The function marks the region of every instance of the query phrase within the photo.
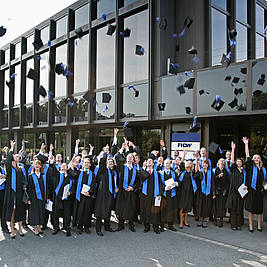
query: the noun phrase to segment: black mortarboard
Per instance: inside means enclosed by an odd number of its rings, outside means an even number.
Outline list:
[[[38,75],[36,71],[31,68],[30,69],[27,75],[27,78],[34,80],[37,79]]]
[[[89,102],[93,100],[94,99],[95,93],[89,90],[89,91],[86,92],[83,96],[84,99]]]
[[[164,111],[166,106],[166,103],[158,103],[158,107],[159,111]]]
[[[45,89],[41,84],[40,87],[39,86],[38,91],[39,95],[43,96],[41,97],[46,97],[47,93]]]
[[[184,87],[185,87],[189,89],[193,89],[195,80],[195,78],[192,78],[188,79],[186,82],[185,80]]]
[[[265,79],[262,77],[258,80],[257,84],[261,85],[261,86],[265,83]]]
[[[262,91],[261,90],[257,90],[253,92],[253,96],[257,97],[261,95],[262,93]]]
[[[64,68],[63,63],[58,63],[57,65],[56,63],[55,72],[59,75],[64,74]]]
[[[169,68],[169,73],[173,74],[177,74],[178,70],[178,65],[176,64],[170,63]]]
[[[130,37],[131,30],[128,28],[127,28],[119,34],[121,34],[121,36],[126,37]]]
[[[211,142],[209,148],[208,149],[210,153],[211,151],[211,153],[215,154],[217,150],[219,147],[219,145],[213,142]]]
[[[186,114],[190,114],[191,112],[191,107],[185,107],[186,113]]]
[[[139,91],[137,89],[133,88],[134,92],[134,95],[133,93],[134,97],[138,97],[139,95]]]
[[[6,81],[6,85],[11,89],[11,87],[13,84],[13,80],[9,80],[11,81]]]
[[[129,137],[133,137],[133,133],[132,128],[130,128],[126,127],[125,129],[124,127],[124,133],[127,138]]]
[[[247,73],[247,68],[245,67],[243,68],[241,68],[241,73],[246,75]]]
[[[232,81],[232,83],[238,83],[240,79],[241,78],[235,77],[234,77]]]
[[[136,55],[140,55],[140,56],[144,55],[144,48],[140,45],[136,45],[136,49],[135,53]]]
[[[112,36],[116,29],[116,26],[114,25],[109,24],[108,26],[108,30],[106,34]]]
[[[39,50],[43,45],[43,43],[40,37],[35,37],[35,39],[33,43],[32,43],[35,49],[35,50]]]
[[[0,37],[4,36],[7,30],[7,29],[2,26],[0,28]]]
[[[102,103],[110,103],[110,101],[112,97],[109,93],[102,93]]]
[[[193,19],[188,16],[188,18],[187,16],[184,22],[184,29],[185,27],[189,28],[193,22]]]
[[[220,99],[217,101],[215,100],[217,99],[215,99],[211,106],[213,108],[218,111],[220,111],[220,110],[223,106],[225,102],[224,101]]]
[[[228,104],[232,109],[237,106],[238,106],[238,101],[236,97],[235,97],[233,101]]]
[[[193,125],[189,130],[189,132],[198,132],[201,128],[201,127],[200,123],[196,123],[195,126],[193,123]]]
[[[229,59],[224,53],[222,56],[221,63],[224,67],[228,67],[230,65],[231,61],[230,57]]]
[[[206,92],[202,89],[200,91],[199,89],[199,94],[202,95]]]
[[[83,31],[81,27],[78,28],[74,31],[78,38],[81,38],[83,35]]]
[[[225,81],[230,81],[231,80],[231,76],[226,76],[225,79]]]
[[[229,35],[230,39],[234,39],[237,35],[237,33],[236,29],[232,29],[234,30],[229,30]]]
[[[166,30],[167,26],[167,20],[165,19],[160,19],[159,22],[159,26],[160,30]]]
[[[181,94],[179,95],[185,94],[185,89],[183,85],[182,85],[178,87],[177,86],[177,91]]]
[[[236,95],[244,93],[243,92],[243,88],[235,88],[234,91],[235,96]]]
[[[189,54],[196,55],[197,53],[197,51],[195,47],[193,45],[188,51]]]

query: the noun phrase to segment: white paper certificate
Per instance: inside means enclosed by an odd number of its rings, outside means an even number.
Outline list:
[[[86,185],[88,184],[83,184],[83,185],[81,193],[83,194],[89,191],[90,190],[90,186]]]
[[[69,188],[70,184],[67,184],[64,188],[62,196],[62,200],[66,199],[67,197],[67,193],[69,192]]]
[[[0,187],[6,180],[6,178],[1,178],[0,181]]]
[[[248,192],[248,190],[243,188],[245,187],[244,182],[238,189],[238,191],[241,197],[244,198],[244,197]]]
[[[155,199],[155,201],[154,206],[159,207],[161,202],[161,197],[160,196],[156,196]]]
[[[166,189],[166,188],[170,186],[171,188],[171,189],[175,187],[175,183],[174,185],[175,182],[173,178],[171,178],[165,181],[165,191]]]
[[[52,212],[53,202],[49,200],[46,204],[45,207],[45,209],[51,212]]]

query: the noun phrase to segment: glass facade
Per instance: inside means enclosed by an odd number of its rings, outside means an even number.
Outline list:
[[[236,2],[236,19],[240,20],[241,21],[246,23],[247,21],[247,0],[235,0]]]
[[[103,120],[114,119],[115,109],[115,91],[113,90],[107,90],[109,91],[96,92],[96,102],[94,106],[95,106],[96,116],[96,120]],[[109,99],[108,101],[104,100],[106,94],[106,98]],[[109,102],[107,103],[104,102]]]
[[[5,72],[5,76],[4,91],[4,108],[5,108],[9,106],[9,90],[10,90],[8,86],[6,85],[6,81],[10,81],[9,72],[9,70],[6,70]]]
[[[263,9],[260,5],[256,4],[256,31],[260,33],[263,33],[264,31],[265,26],[264,23],[264,7]]]
[[[27,78],[26,81],[26,104],[31,103],[33,103],[33,95],[34,81],[31,79]],[[32,69],[34,68],[34,64],[33,59],[31,59],[26,62],[26,72],[27,74],[32,67]]]
[[[8,49],[6,50],[5,51],[5,63],[9,63],[10,55],[10,50]]]
[[[27,52],[29,52],[33,50],[34,50],[33,44],[32,44],[34,41],[34,35],[30,35],[27,39]]]
[[[33,118],[32,119],[33,113],[32,105],[26,105],[25,108],[25,118],[24,125],[27,126],[32,126]]]
[[[49,28],[48,26],[46,27],[41,30],[41,32],[40,36],[44,45],[47,44],[50,38],[49,37]]]
[[[75,28],[81,27],[82,26],[88,23],[89,21],[89,4],[87,4],[82,7],[76,10],[75,11]]]
[[[265,43],[264,36],[263,38],[260,34],[256,34],[256,58],[262,58],[264,57],[264,53]]]
[[[55,97],[61,97],[66,96],[66,77],[62,75],[59,75],[55,74]],[[65,65],[63,66],[67,66],[67,45],[65,44],[56,48],[56,64],[60,64],[61,63]]]
[[[56,22],[56,38],[60,37],[65,34],[67,33],[67,16],[64,17],[60,19]]]
[[[15,66],[15,72],[16,76],[14,78],[13,77],[15,86],[14,91],[14,105],[19,105],[20,103],[21,87],[20,81],[21,77],[21,66],[20,64]]]
[[[49,85],[48,81],[49,75],[49,53],[47,52],[40,55],[40,76],[39,74],[40,80],[40,85],[44,87],[48,92],[49,90]],[[41,96],[40,95],[39,100],[43,100],[45,99]],[[46,99],[48,98],[46,95]]]
[[[211,0],[212,5],[215,5],[220,8],[224,10],[226,10],[226,2],[228,1],[224,0]]]
[[[21,56],[21,42],[20,42],[16,44],[15,47],[15,58],[17,58]]]
[[[100,18],[103,14],[107,14],[115,11],[116,5],[116,0],[100,0],[102,1],[97,1],[97,18]]]
[[[47,102],[43,102],[39,103],[38,121],[38,125],[45,125],[47,124],[48,112],[48,102],[46,101]]]
[[[71,109],[72,118],[72,122],[84,121],[88,121],[88,102],[81,96],[75,96],[74,99],[74,104],[72,108]]]
[[[60,99],[62,100],[56,100],[55,103],[55,121],[53,122],[58,123],[65,123],[66,121],[66,100],[64,99]]]
[[[130,5],[131,4],[137,1],[138,0],[124,0],[124,6]]]
[[[236,39],[236,62],[243,61],[243,60],[247,60],[247,27],[246,27],[241,24],[237,22],[236,25],[236,29],[238,33]]]

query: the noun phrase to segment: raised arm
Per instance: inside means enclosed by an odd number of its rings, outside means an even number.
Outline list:
[[[231,163],[234,164],[235,162],[235,151],[236,145],[232,140],[231,145],[231,149],[232,147],[231,154]]]
[[[245,150],[246,158],[249,158],[250,157],[249,148],[249,139],[247,137],[243,137],[242,140],[245,145]]]

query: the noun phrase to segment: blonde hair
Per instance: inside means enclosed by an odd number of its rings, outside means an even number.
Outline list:
[[[33,168],[32,169],[31,174],[35,173],[35,169],[34,165],[37,164],[39,164],[41,166],[40,171],[41,174],[43,174],[43,166],[40,160],[36,160],[33,164]]]
[[[225,168],[226,166],[226,162],[224,158],[220,158],[217,163],[217,167],[219,167],[220,163],[220,161],[222,161]]]
[[[256,156],[258,156],[260,158],[259,167],[262,168],[263,167],[263,163],[261,159],[261,156],[259,154],[255,154],[254,156],[253,154],[252,160],[254,161]]]

